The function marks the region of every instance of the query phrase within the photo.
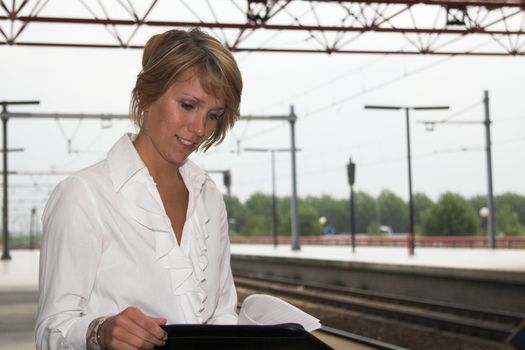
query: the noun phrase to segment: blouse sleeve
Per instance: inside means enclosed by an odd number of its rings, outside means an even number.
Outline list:
[[[61,183],[51,195],[43,215],[43,238],[41,246],[38,305],[38,311],[35,329],[36,344],[38,350],[57,349],[86,349],[86,329],[92,320],[103,315],[86,315],[86,306],[95,281],[96,273],[103,249],[102,225],[94,196],[87,183],[79,177],[70,177]]]
[[[221,206],[220,204],[220,232],[221,236],[220,239],[221,245],[220,250],[222,253],[222,259],[220,263],[219,278],[220,286],[218,302],[214,314],[208,323],[213,324],[237,324],[237,316],[236,312],[237,304],[237,295],[232,274],[230,260],[231,256],[230,249],[230,242],[228,232],[228,225],[226,209],[222,196],[220,199]]]

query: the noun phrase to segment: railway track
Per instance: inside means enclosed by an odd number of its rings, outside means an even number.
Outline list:
[[[235,281],[237,286],[305,300],[318,304],[329,305],[373,315],[429,327],[443,331],[447,331],[493,341],[503,342],[513,332],[525,318],[524,314],[505,312],[500,312],[416,298],[401,297],[387,294],[334,286],[327,286],[315,283],[279,278],[255,276],[247,276],[235,275]]]

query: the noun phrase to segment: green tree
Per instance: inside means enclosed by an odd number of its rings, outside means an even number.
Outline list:
[[[268,236],[272,234],[272,227],[271,218],[263,215],[257,214],[251,212],[247,214],[245,224],[241,228],[241,234],[245,236]]]
[[[328,195],[324,195],[320,197],[316,197],[310,196],[305,198],[305,203],[315,208],[321,218],[321,216],[326,217],[327,221],[326,225],[334,228],[336,233],[346,232],[350,232],[349,213],[349,204],[347,200],[336,199]]]
[[[298,198],[298,221],[300,234],[304,236],[313,235],[319,235],[323,234],[323,228],[319,221],[319,214],[315,208],[304,200],[305,199]],[[291,224],[290,201],[290,197],[285,197],[279,200],[279,220],[278,233],[282,235],[291,235]]]
[[[278,222],[277,231],[278,235],[291,235],[290,216],[290,205],[291,205],[289,195],[284,197],[278,198],[277,202]]]
[[[512,236],[521,235],[525,234],[524,227],[520,225],[519,219],[517,214],[509,204],[506,204],[498,208],[496,215],[496,232],[500,235]]]
[[[496,208],[501,207],[499,206],[509,205],[516,214],[521,225],[525,225],[525,196],[514,193],[507,192],[500,195],[495,196],[495,204]],[[498,220],[496,217],[496,224]]]
[[[376,200],[370,195],[362,191],[353,192],[355,196],[354,203],[355,207],[356,229],[357,233],[363,233],[367,232],[368,227],[372,221],[376,220],[377,215],[376,206]]]
[[[307,236],[312,235],[323,235],[324,233],[323,226],[319,222],[319,214],[313,206],[303,203],[298,209],[298,214],[299,226],[301,235]]]
[[[375,221],[371,221],[367,228],[367,233],[371,235],[379,235],[383,234],[380,232],[380,225]]]
[[[264,194],[259,192],[253,194],[249,197],[245,203],[246,210],[253,214],[257,214],[269,217],[273,216],[272,215],[272,199],[271,195]]]
[[[473,209],[474,209],[477,215],[479,216],[479,211],[482,207],[486,207],[488,206],[487,201],[487,196],[485,195],[476,195],[471,197],[468,201]]]
[[[476,235],[478,219],[474,210],[464,198],[458,194],[448,192],[440,196],[438,202],[433,206],[429,208],[423,213],[422,220],[422,233],[425,235],[445,236],[464,235]]]
[[[416,225],[420,225],[421,223],[422,217],[422,213],[429,208],[434,205],[434,203],[428,196],[423,193],[418,192],[413,195],[414,213],[414,221]]]
[[[408,232],[408,206],[399,196],[388,190],[383,190],[377,199],[378,206],[380,211],[380,224],[390,226],[394,232]]]
[[[272,235],[273,231],[272,199],[273,196],[258,192],[251,195],[246,201],[244,205],[246,215],[246,219],[240,229],[241,234],[249,236],[258,235]],[[278,215],[285,215],[279,203],[277,205]],[[279,198],[277,202],[282,202]]]
[[[247,212],[244,206],[237,197],[231,196],[224,196],[224,199],[228,216],[229,228],[231,234],[235,235],[241,232],[241,227],[245,226],[246,216]]]

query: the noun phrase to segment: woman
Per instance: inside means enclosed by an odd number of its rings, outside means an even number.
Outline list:
[[[240,72],[232,55],[219,41],[198,30],[185,31],[171,30],[151,38],[145,46],[141,71],[132,94],[131,114],[139,130],[137,135],[124,135],[110,150],[106,159],[66,179],[57,186],[49,200],[43,215],[44,233],[40,259],[39,306],[36,327],[37,349],[147,349],[164,344],[167,335],[160,326],[167,323],[236,323],[236,294],[231,273],[227,218],[222,196],[205,172],[186,158],[195,150],[205,150],[223,140],[226,132],[238,118],[242,84]]]

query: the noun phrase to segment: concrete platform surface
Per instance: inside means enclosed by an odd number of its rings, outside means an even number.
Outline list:
[[[0,261],[0,350],[26,350],[35,349],[33,330],[36,317],[37,305],[38,271],[39,251],[35,250],[31,251],[27,250],[12,250],[10,255],[12,259]]]
[[[299,251],[293,251],[289,245],[280,245],[276,248],[272,245],[248,244],[235,244],[231,246],[232,255],[246,255],[279,257],[323,260],[356,262],[413,266],[451,268],[481,270],[489,270],[525,272],[525,249],[499,249],[495,250],[478,248],[471,249],[463,248],[438,248],[416,247],[414,256],[409,256],[407,248],[393,247],[357,247],[354,254],[349,246],[329,246],[303,245]]]

